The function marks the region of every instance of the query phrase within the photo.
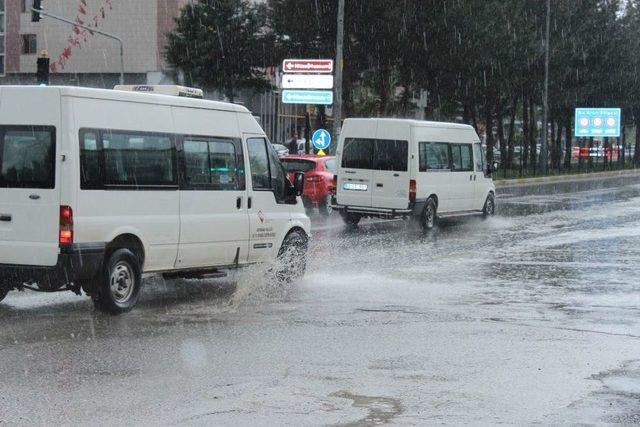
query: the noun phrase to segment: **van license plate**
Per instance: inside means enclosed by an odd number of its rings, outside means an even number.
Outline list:
[[[343,183],[343,189],[347,190],[358,191],[367,191],[368,188],[366,184],[361,184],[357,183],[345,182],[347,183]]]

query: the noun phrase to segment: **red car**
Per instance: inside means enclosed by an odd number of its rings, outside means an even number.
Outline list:
[[[336,168],[336,161],[335,157],[329,156],[322,156],[301,154],[303,155],[287,155],[281,158],[284,167],[287,172],[290,181],[293,182],[296,172],[303,172],[305,176],[304,190],[302,197],[305,207],[310,208],[317,207],[321,213],[327,215],[331,213],[331,198],[333,187],[333,178]]]

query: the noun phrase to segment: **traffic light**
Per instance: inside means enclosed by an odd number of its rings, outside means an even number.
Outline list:
[[[33,0],[32,13],[31,21],[34,22],[39,22],[41,18],[41,16],[39,12],[33,11],[36,10],[42,10],[42,0]]]
[[[37,59],[37,72],[36,76],[38,85],[45,86],[49,84],[49,74],[50,60],[46,51],[43,51]]]

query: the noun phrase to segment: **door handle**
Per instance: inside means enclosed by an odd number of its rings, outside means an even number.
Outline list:
[[[383,186],[383,184],[381,183],[377,183],[376,186],[380,188],[384,187]]]
[[[0,214],[0,221],[5,222],[11,222],[12,220],[12,216],[10,215],[4,214]]]
[[[470,175],[470,181],[472,181],[474,176],[472,175]]]
[[[40,198],[40,196],[36,194],[32,194],[28,197],[32,200],[39,200]]]
[[[237,209],[241,209],[242,207],[242,197],[240,196],[241,197],[237,197],[236,204]]]
[[[398,177],[401,176],[397,173],[394,173],[393,175],[394,177]]]
[[[248,198],[247,208],[250,209],[252,208],[252,199],[253,198],[249,197]]]

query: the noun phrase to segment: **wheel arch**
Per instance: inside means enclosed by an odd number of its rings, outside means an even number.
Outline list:
[[[146,255],[145,247],[141,239],[137,235],[130,233],[122,233],[115,237],[106,245],[105,252],[105,257],[107,260],[112,253],[119,249],[130,249],[138,259],[141,269],[143,269]]]

